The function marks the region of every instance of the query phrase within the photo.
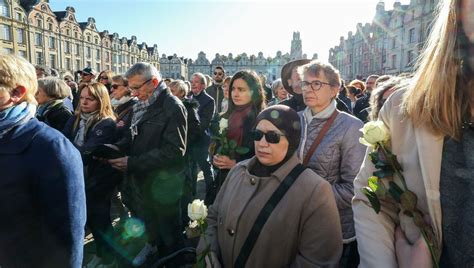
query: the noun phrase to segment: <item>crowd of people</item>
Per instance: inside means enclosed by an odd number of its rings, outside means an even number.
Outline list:
[[[189,81],[164,78],[154,66],[143,62],[134,64],[124,75],[107,70],[98,73],[89,67],[80,71],[80,80],[70,76],[58,78],[45,66],[33,66],[21,57],[0,54],[0,214],[0,267],[152,267],[157,256],[169,256],[190,244],[183,233],[188,222],[186,205],[197,197],[197,178],[202,174],[205,187],[204,203],[208,206],[207,228],[196,247],[197,254],[205,254],[208,267],[433,267],[468,267],[473,265],[472,209],[474,162],[474,77],[474,3],[467,0],[448,0],[440,2],[436,23],[414,73],[395,76],[373,74],[364,79],[345,81],[331,64],[315,60],[295,60],[283,66],[280,78],[268,85],[264,78],[251,70],[241,70],[229,77],[222,66],[215,67],[213,79],[199,72],[191,75]],[[418,209],[426,214],[426,224],[431,226],[438,244],[428,246],[412,218],[391,199],[384,200],[381,212],[376,213],[363,190],[378,167],[371,160],[370,152],[360,141],[364,122],[382,121],[390,136],[390,147],[403,168],[408,187],[418,198]],[[84,236],[90,232],[94,238],[95,254],[84,262]],[[132,237],[140,239],[140,248],[132,253],[118,241]],[[185,265],[178,257],[167,262],[167,268]],[[112,206],[119,211],[119,224],[113,226]],[[440,248],[440,255],[434,256],[429,246]]]

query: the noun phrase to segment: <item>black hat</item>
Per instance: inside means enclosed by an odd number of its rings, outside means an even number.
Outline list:
[[[81,71],[78,72],[81,74],[82,74],[82,73],[95,75],[97,72],[93,69],[91,67],[87,67],[85,68]]]
[[[308,63],[312,61],[308,59],[301,59],[299,60],[295,60],[287,63],[282,67],[281,76],[282,82],[284,87],[289,93],[293,95],[295,94],[292,88],[288,83],[288,79],[290,79],[292,74],[292,70],[296,67],[298,67]]]
[[[274,105],[267,108],[260,113],[257,117],[256,121],[256,125],[262,120],[268,120],[282,132],[286,137],[289,143],[288,153],[291,155],[295,152],[299,145],[300,140],[301,136],[301,127],[300,118],[296,111],[287,106],[283,105]]]

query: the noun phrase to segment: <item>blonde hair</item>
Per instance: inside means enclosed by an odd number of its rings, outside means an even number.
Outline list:
[[[460,139],[463,114],[468,109],[470,99],[467,85],[459,85],[461,71],[461,61],[459,56],[458,43],[458,38],[459,0],[440,1],[437,9],[438,17],[435,23],[419,60],[416,65],[416,70],[413,77],[410,81],[402,103],[402,108],[406,116],[410,118],[415,126],[423,125],[432,130],[434,134]]]
[[[37,103],[35,97],[34,97],[38,87],[37,79],[35,69],[35,67],[27,61],[21,57],[13,55],[0,55],[0,91],[6,91],[10,93],[17,87],[22,86],[26,88],[26,93],[21,102],[25,101],[28,103],[36,105]]]
[[[95,120],[95,122],[108,118],[115,120],[116,119],[111,103],[110,97],[108,93],[107,89],[103,84],[98,82],[93,82],[95,83],[88,84],[83,87],[81,91],[88,90],[90,95],[99,101],[99,111]],[[73,129],[77,128],[81,119],[81,109],[79,104],[75,111],[76,118]]]

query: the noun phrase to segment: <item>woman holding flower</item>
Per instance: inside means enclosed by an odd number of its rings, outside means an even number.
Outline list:
[[[253,141],[250,132],[255,124],[255,120],[258,114],[265,106],[265,99],[259,77],[254,71],[244,70],[238,72],[233,76],[229,86],[230,90],[228,105],[228,110],[219,118],[227,120],[226,137],[228,141],[232,140],[236,142],[237,147],[247,148],[247,152],[242,154],[236,153],[230,153],[230,155],[220,154],[215,154],[213,158],[213,165],[218,168],[217,177],[217,184],[221,185],[231,168],[235,166],[237,162],[250,158],[254,155]],[[209,201],[214,200],[211,197]]]
[[[381,201],[380,211],[377,215],[363,190],[368,184],[368,180],[376,169],[372,162],[367,158],[355,182],[355,197],[353,201],[353,208],[362,267],[431,267],[438,264],[442,267],[471,267],[474,254],[474,203],[472,199],[474,195],[474,161],[474,100],[473,96],[474,76],[474,2],[467,0],[440,0],[439,13],[413,77],[403,88],[394,93],[387,101],[379,113],[379,118],[387,129],[390,139],[386,144],[396,156],[403,170],[406,186],[416,197],[417,209],[423,214],[427,225],[431,227],[433,235],[430,246],[425,243],[421,230],[415,223],[414,219],[391,198],[386,198]],[[399,176],[393,176],[392,181],[402,186]]]
[[[255,149],[255,156],[250,159],[237,163],[230,171],[214,203],[209,209],[207,220],[208,225],[205,238],[201,239],[197,253],[205,252],[208,245],[214,267],[287,267],[337,267],[342,249],[342,235],[336,203],[330,184],[311,170],[303,167],[296,153],[300,139],[300,126],[298,114],[288,106],[275,105],[261,112],[256,119],[256,127],[251,131]],[[273,203],[273,208],[266,221],[262,222],[260,218],[262,211],[267,211],[267,203],[274,198],[275,192],[288,183],[288,179],[294,174],[295,179],[277,203]],[[262,226],[260,230],[255,232],[255,226]],[[298,168],[301,173],[293,173]],[[254,243],[248,243],[253,239]]]

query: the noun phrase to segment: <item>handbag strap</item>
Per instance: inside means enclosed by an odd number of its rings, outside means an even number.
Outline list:
[[[311,157],[316,150],[319,145],[327,132],[331,126],[338,114],[339,113],[337,109],[336,109],[329,118],[326,122],[316,138],[312,144],[305,157],[304,156],[303,165],[306,167]]]
[[[247,260],[250,255],[257,240],[261,231],[269,217],[280,201],[299,176],[306,168],[302,164],[297,164],[291,171],[285,179],[283,180],[262,209],[256,219],[245,241],[235,262],[234,267],[245,267]]]

